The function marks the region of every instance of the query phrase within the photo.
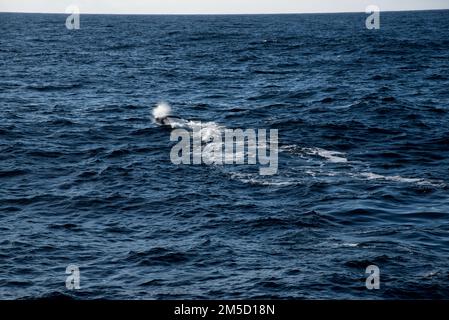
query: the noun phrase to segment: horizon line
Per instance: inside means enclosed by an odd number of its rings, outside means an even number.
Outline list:
[[[146,15],[159,16],[191,16],[200,15],[204,16],[233,15],[290,15],[313,14],[333,14],[356,13],[361,13],[366,14],[366,11],[312,11],[308,12],[268,12],[240,13],[141,13],[135,12],[126,13],[86,12],[80,12],[80,15],[137,15],[142,16]],[[388,10],[380,10],[381,13],[396,12],[415,12],[438,11],[448,11],[449,8],[433,8],[429,9],[410,9]],[[67,15],[72,13],[61,12],[59,11],[50,12],[46,12],[14,11],[0,11],[0,14],[56,14]]]

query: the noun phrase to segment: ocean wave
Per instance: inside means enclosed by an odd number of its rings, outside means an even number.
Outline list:
[[[0,178],[4,178],[20,176],[27,174],[29,172],[26,170],[17,169],[13,169],[11,170],[0,170]]]
[[[27,86],[26,89],[45,92],[48,91],[57,91],[70,90],[82,88],[83,84],[84,83],[78,82],[77,83],[61,84],[35,84]]]

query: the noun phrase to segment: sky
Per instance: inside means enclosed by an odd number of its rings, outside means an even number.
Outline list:
[[[304,13],[327,12],[364,12],[367,5],[376,5],[383,11],[412,10],[441,9],[449,9],[449,0],[0,0],[0,12],[32,12],[65,13],[67,7],[72,4],[78,6],[81,13],[141,14],[233,14],[256,13]]]

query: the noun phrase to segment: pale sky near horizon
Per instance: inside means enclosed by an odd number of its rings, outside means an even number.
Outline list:
[[[325,12],[364,12],[367,5],[376,5],[383,11],[441,9],[449,9],[449,0],[312,0],[204,0],[0,0],[0,12],[28,12],[65,13],[66,8],[70,5],[77,5],[82,13],[145,14],[221,14],[256,13],[302,13]]]

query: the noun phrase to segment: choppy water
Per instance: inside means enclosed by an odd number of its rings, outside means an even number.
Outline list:
[[[365,14],[241,16],[81,16],[81,30],[71,31],[64,27],[66,15],[36,15],[0,14],[0,298],[31,298],[64,295],[79,298],[208,298],[449,298],[449,123],[449,11],[381,14],[381,30],[365,30]],[[169,132],[151,122],[151,108],[160,101],[168,101],[177,115],[230,128],[277,128],[280,136],[279,173],[273,177],[260,176],[255,166],[176,166],[171,163]],[[65,290],[65,270],[68,264],[77,264],[81,271],[81,290]],[[365,268],[374,263],[381,269],[381,290],[368,291],[365,287]]]

